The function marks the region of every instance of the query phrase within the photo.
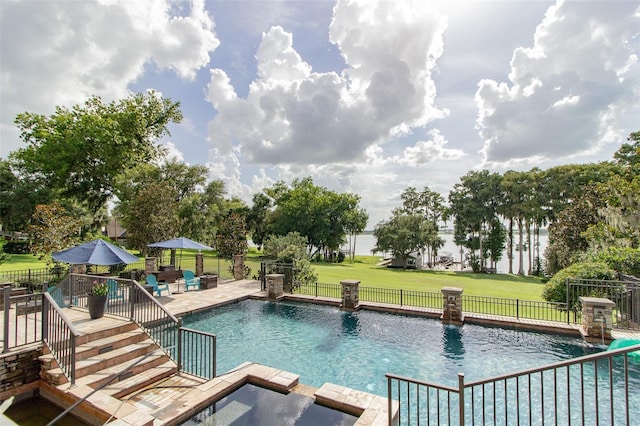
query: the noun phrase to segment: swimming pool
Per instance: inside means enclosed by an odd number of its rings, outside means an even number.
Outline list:
[[[386,397],[387,387],[385,372],[448,385],[456,385],[458,372],[464,372],[466,380],[475,380],[543,365],[600,351],[605,348],[587,343],[581,339],[549,334],[465,324],[461,327],[447,325],[438,320],[368,311],[345,312],[334,307],[286,301],[277,303],[249,300],[185,317],[183,323],[187,327],[217,334],[217,372],[223,373],[246,361],[256,362],[301,375],[299,382],[316,387],[329,382]]]

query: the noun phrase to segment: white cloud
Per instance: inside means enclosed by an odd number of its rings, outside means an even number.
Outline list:
[[[476,93],[476,102],[479,110],[477,123],[484,142],[483,154],[488,163],[536,163],[547,159],[569,158],[579,153],[592,153],[598,151],[602,143],[624,140],[626,135],[621,124],[640,113],[637,101],[640,91],[640,68],[638,62],[638,29],[640,25],[640,10],[636,2],[595,2],[560,1],[549,8],[541,24],[537,27],[532,48],[520,47],[514,51],[509,76],[510,83],[482,80]]]
[[[224,70],[212,70],[207,99],[219,112],[209,124],[209,140],[226,156],[235,146],[247,161],[268,165],[297,164],[320,165],[335,162],[348,162],[365,159],[368,148],[398,134],[405,134],[447,114],[434,106],[435,88],[431,73],[443,48],[442,35],[446,27],[446,19],[421,2],[359,2],[337,1],[330,29],[330,40],[337,46],[344,58],[347,68],[339,72],[318,73],[294,50],[292,35],[277,25],[265,33],[256,54],[259,75],[251,84],[246,99],[238,98]]]
[[[1,54],[2,66],[0,72],[2,87],[1,104],[2,143],[0,155],[4,156],[10,151],[21,146],[11,123],[17,114],[26,111],[51,115],[57,105],[70,106],[81,103],[91,95],[98,95],[109,100],[128,96],[128,86],[143,75],[148,64],[155,64],[158,70],[170,69],[183,78],[192,79],[197,70],[209,62],[209,55],[219,44],[214,33],[214,23],[205,10],[203,0],[195,0],[190,4],[161,0],[139,1],[88,1],[0,1]]]

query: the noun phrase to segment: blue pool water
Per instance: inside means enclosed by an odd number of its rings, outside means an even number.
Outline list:
[[[293,302],[274,303],[250,300],[184,317],[184,326],[217,334],[217,370],[219,374],[234,368],[246,360],[299,374],[301,383],[317,387],[329,382],[384,396],[387,391],[386,372],[446,385],[457,385],[457,373],[464,372],[466,381],[486,378],[505,373],[510,373],[600,351],[605,348],[585,343],[582,339],[556,335],[472,325],[450,326],[437,320],[367,311],[345,312],[333,307]]]

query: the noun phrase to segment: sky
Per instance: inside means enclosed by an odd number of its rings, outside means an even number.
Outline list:
[[[545,1],[541,0],[294,1],[48,0],[0,0],[0,158],[25,145],[13,120],[24,111],[51,115],[57,106],[72,107],[97,94],[107,102],[150,89],[181,104],[184,120],[170,126],[171,135],[160,140],[171,156],[192,165],[203,164],[209,168],[209,178],[224,180],[229,196],[238,196],[250,204],[253,195],[281,180],[289,183],[296,178],[312,177],[315,184],[334,191],[357,193],[370,217],[367,230],[391,216],[392,209],[401,205],[399,194],[409,186],[440,192],[445,197],[468,171],[486,169],[495,172],[610,160],[629,134],[640,129],[640,0]]]

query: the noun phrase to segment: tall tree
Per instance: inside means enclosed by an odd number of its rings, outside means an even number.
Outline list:
[[[29,234],[31,241],[31,252],[50,261],[49,256],[53,253],[67,248],[73,245],[80,237],[81,220],[70,216],[65,208],[56,202],[48,205],[37,205],[34,212],[31,225],[29,227]]]
[[[31,175],[20,175],[13,172],[10,162],[4,161],[0,159],[0,223],[4,231],[26,231],[35,210],[35,206],[39,204],[48,204],[54,201],[55,193],[44,182]]]
[[[244,255],[247,251],[248,246],[247,241],[247,233],[245,217],[237,211],[230,211],[220,224],[219,231],[216,238],[216,247],[218,251],[218,256],[228,259],[232,259],[234,255]]]
[[[376,241],[375,251],[387,251],[392,253],[394,257],[405,263],[411,253],[418,252],[426,246],[428,237],[434,230],[431,222],[423,220],[423,216],[416,214],[407,214],[397,208],[389,220],[378,223],[374,229],[374,234]]]
[[[59,189],[63,196],[70,197],[84,203],[94,212],[101,208],[112,195],[115,177],[127,170],[157,158],[162,151],[155,143],[163,136],[169,134],[168,125],[172,122],[180,122],[183,117],[178,104],[151,92],[146,94],[137,94],[117,102],[103,103],[99,97],[90,97],[83,106],[77,105],[71,108],[57,107],[55,113],[49,117],[27,112],[17,115],[15,122],[21,131],[21,137],[28,146],[11,154],[12,161],[23,173],[44,177],[52,188]]]
[[[170,239],[177,236],[180,224],[179,218],[177,214],[178,208],[176,189],[165,183],[152,182],[147,184],[140,189],[131,201],[127,215],[122,217],[123,224],[127,229],[127,242],[129,247],[139,249],[144,256],[151,252],[147,245],[151,243]]]
[[[363,208],[354,208],[356,209],[350,210],[346,213],[345,228],[349,235],[349,248],[351,260],[355,260],[356,243],[357,235],[364,231],[368,221],[369,216]]]

